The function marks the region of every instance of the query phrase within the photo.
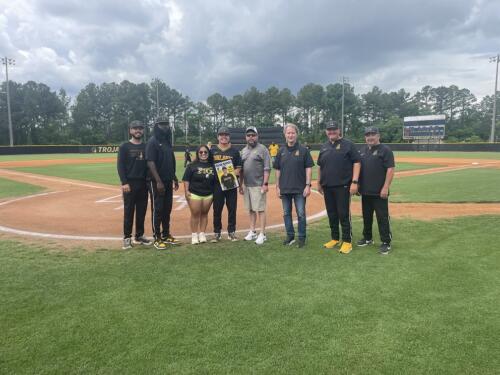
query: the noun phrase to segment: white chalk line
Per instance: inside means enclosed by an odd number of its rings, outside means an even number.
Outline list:
[[[86,236],[46,233],[22,230],[0,225],[0,231],[7,233],[25,236],[44,238],[75,240],[106,241],[113,241],[122,240],[124,237],[96,236]],[[53,178],[35,175],[31,177],[49,181],[62,182],[67,184],[85,187],[100,189],[112,190],[116,191],[116,188],[110,188],[75,182],[75,183],[62,179]],[[16,202],[22,200],[64,192],[62,191],[51,192],[43,193],[17,198],[0,203],[1,206]],[[176,208],[177,211],[187,206],[187,202],[183,196],[173,195],[181,205]],[[307,221],[319,219],[326,216],[326,209],[316,214],[307,217]],[[121,196],[121,194],[102,199],[95,203],[118,203],[110,200]],[[276,224],[265,227],[268,229],[284,228],[284,224]],[[19,175],[26,176],[26,173],[22,173],[0,170],[3,172],[7,172],[7,174]],[[182,235],[176,237],[183,239],[191,238],[191,235]],[[237,230],[236,233],[248,232],[249,228]],[[316,190],[312,190],[313,193],[319,194]],[[124,207],[122,206],[114,209],[121,209]],[[297,224],[297,220],[295,220],[293,224]],[[228,233],[223,231],[223,235]]]
[[[26,177],[54,182],[63,183],[69,185],[84,187],[92,188],[96,189],[109,190],[117,191],[118,187],[109,186],[109,187],[77,182],[76,181],[62,178],[57,178],[39,175],[28,173],[21,172],[8,170],[4,169],[0,169],[1,173]]]
[[[20,201],[49,195],[60,193],[62,193],[65,191],[54,191],[52,192],[48,192],[35,194],[16,198],[6,201],[0,203],[0,206],[3,206]]]
[[[71,235],[48,233],[42,233],[38,232],[21,230],[0,225],[0,231],[7,233],[25,236],[35,237],[56,239],[75,240],[106,241],[116,241],[121,240],[124,238],[116,236],[114,237],[106,236],[85,236]],[[306,218],[309,221],[313,221],[321,218],[326,216],[326,210],[322,211]],[[272,229],[283,228],[285,224],[276,224],[265,227],[268,229]],[[191,235],[183,235],[179,236],[176,236],[176,238],[185,239],[191,238]],[[249,228],[235,231],[239,233],[249,232]],[[222,234],[227,234],[227,231],[223,231]],[[295,220],[293,224],[297,224],[297,220]]]

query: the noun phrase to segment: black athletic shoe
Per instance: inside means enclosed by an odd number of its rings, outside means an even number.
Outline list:
[[[235,242],[239,240],[238,239],[235,233],[236,232],[232,232],[228,233],[228,240]]]
[[[214,237],[213,238],[210,242],[212,243],[216,243],[220,241],[221,239],[221,233],[214,233]]]
[[[375,242],[372,240],[368,240],[364,238],[362,239],[361,239],[355,244],[359,247],[363,247],[369,245],[371,245]]]
[[[379,253],[382,255],[386,255],[390,253],[391,247],[389,243],[382,243],[379,248]]]
[[[297,247],[300,248],[304,248],[305,246],[305,239],[299,239],[298,242]]]
[[[294,244],[295,243],[295,239],[290,237],[288,237],[283,241],[283,245],[288,246],[290,246]]]
[[[181,243],[178,239],[175,238],[171,235],[169,235],[165,237],[162,237],[162,241],[168,244],[173,245],[177,245]]]

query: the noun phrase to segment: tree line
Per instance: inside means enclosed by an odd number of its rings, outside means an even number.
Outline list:
[[[264,91],[252,87],[242,93],[229,98],[219,93],[208,96],[205,101],[194,101],[158,78],[148,83],[133,83],[127,80],[117,83],[88,84],[72,100],[63,88],[56,92],[45,84],[31,81],[24,83],[10,82],[11,112],[15,145],[60,144],[118,144],[128,138],[127,124],[134,119],[151,125],[156,117],[169,117],[175,128],[175,144],[193,144],[214,139],[219,126],[240,127],[251,125],[259,127],[281,126],[284,122],[293,122],[299,126],[304,141],[319,142],[323,140],[325,124],[332,119],[341,122],[342,104],[342,84],[336,83],[324,86],[312,83],[306,84],[295,94],[288,88],[271,87]],[[446,141],[451,142],[487,142],[490,132],[493,96],[486,96],[479,101],[469,90],[455,85],[434,87],[426,86],[412,95],[404,89],[386,92],[375,86],[368,93],[356,94],[353,85],[344,84],[344,118],[345,136],[355,141],[363,141],[363,128],[369,125],[378,126],[381,130],[384,142],[402,142],[403,117],[408,116],[438,114],[446,114]],[[9,145],[6,96],[0,97],[0,145]],[[6,84],[2,83],[2,92],[6,93]]]

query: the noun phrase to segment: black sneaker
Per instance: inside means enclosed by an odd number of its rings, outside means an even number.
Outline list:
[[[379,248],[379,252],[381,255],[385,255],[389,254],[389,253],[391,249],[390,243],[382,243]]]
[[[368,240],[364,238],[362,239],[361,239],[355,244],[359,247],[363,247],[369,245],[371,245],[375,242],[372,240]]]
[[[294,244],[295,243],[295,239],[290,237],[288,237],[283,241],[283,245],[288,246],[290,246]]]
[[[305,246],[305,239],[299,239],[298,242],[297,247],[300,248],[304,248]]]
[[[131,238],[125,238],[123,241],[122,249],[125,250],[132,249],[133,245],[132,247],[132,242]]]
[[[237,239],[235,232],[231,232],[229,233],[228,234],[228,240],[233,241],[233,242],[238,241],[238,237]]]
[[[145,237],[144,236],[140,236],[133,239],[132,242],[135,245],[142,245],[149,246],[153,244],[153,242]]]
[[[214,238],[209,242],[214,243],[216,243],[220,241],[221,239],[221,233],[214,233]]]

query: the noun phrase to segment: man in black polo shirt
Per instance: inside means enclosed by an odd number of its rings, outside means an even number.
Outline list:
[[[238,192],[238,185],[235,183],[230,187],[223,191],[221,185],[222,179],[215,184],[213,204],[213,217],[214,237],[211,242],[217,242],[221,240],[222,220],[222,213],[225,203],[228,211],[228,239],[232,241],[238,241],[235,233],[236,229],[236,216]],[[231,145],[230,138],[229,129],[225,127],[221,127],[218,131],[218,145],[212,146],[211,150],[213,157],[214,165],[217,170],[217,163],[223,163],[227,170],[227,163],[232,163],[232,168],[238,178],[242,166],[242,162],[239,151]]]
[[[123,249],[128,249],[132,248],[132,244],[149,245],[153,243],[144,236],[144,224],[148,201],[148,193],[146,181],[147,165],[145,155],[145,145],[142,141],[144,130],[144,125],[139,121],[132,121],[129,125],[130,140],[120,145],[118,153],[117,163],[117,167],[122,189],[124,205],[124,217],[123,230],[124,232]],[[134,217],[135,212],[136,225],[134,238],[132,241],[132,232]]]
[[[315,165],[308,149],[298,143],[298,127],[294,124],[289,123],[284,126],[284,132],[286,144],[280,148],[273,165],[276,171],[276,191],[279,198],[281,197],[284,214],[284,220],[287,236],[282,245],[292,246],[295,242],[295,233],[292,218],[292,202],[294,202],[297,214],[298,222],[298,248],[304,248],[306,239],[306,198],[310,195],[311,191],[312,167]]]
[[[380,254],[384,255],[388,254],[391,248],[391,241],[392,237],[390,227],[388,204],[389,189],[394,175],[395,165],[393,152],[385,145],[380,143],[380,135],[377,127],[370,127],[365,129],[365,137],[366,143],[360,151],[362,169],[361,169],[359,190],[362,196],[363,230],[363,237],[356,245],[363,246],[373,244],[372,234],[373,212],[375,212],[379,229],[379,232],[382,243],[379,249]]]
[[[152,217],[153,231],[155,239],[154,244],[155,248],[159,249],[163,249],[167,248],[168,244],[174,245],[180,242],[170,234],[170,217],[172,209],[173,199],[173,190],[177,191],[179,186],[176,174],[176,161],[172,146],[172,133],[168,119],[160,119],[155,122],[153,132],[154,136],[150,138],[146,146],[146,156],[149,172],[148,178],[152,204]]]
[[[324,248],[332,249],[340,243],[339,221],[342,228],[342,244],[339,251],[347,255],[352,249],[352,233],[350,207],[351,195],[358,193],[358,181],[360,170],[360,163],[359,154],[353,143],[345,138],[341,137],[339,128],[336,122],[332,121],[327,125],[326,134],[329,141],[322,145],[320,151],[318,158],[318,191],[324,195],[324,198],[331,230],[331,240],[324,244]]]

